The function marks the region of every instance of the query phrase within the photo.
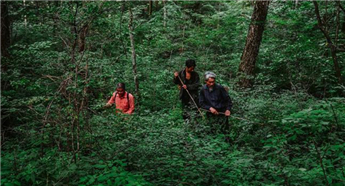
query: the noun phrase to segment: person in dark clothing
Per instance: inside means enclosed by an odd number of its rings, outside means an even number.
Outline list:
[[[195,67],[196,67],[196,63],[194,60],[190,59],[186,61],[185,65],[186,65],[185,69],[184,69],[179,72],[175,72],[173,82],[178,85],[179,89],[180,89],[179,98],[181,99],[183,111],[183,119],[191,119],[191,114],[197,109],[191,98],[188,93],[189,92],[197,105],[198,103],[198,90],[201,85],[200,84],[200,79],[198,73],[194,71]]]
[[[216,75],[212,72],[205,72],[205,85],[201,88],[200,92],[199,101],[201,108],[208,111],[206,115],[210,123],[212,131],[219,130],[224,133],[227,133],[229,129],[228,118],[231,113],[232,102],[230,97],[224,87],[220,85],[215,83]]]

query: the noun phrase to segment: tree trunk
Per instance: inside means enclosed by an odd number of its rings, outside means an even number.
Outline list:
[[[89,26],[88,24],[87,24],[83,26],[79,33],[78,38],[79,36],[78,40],[79,52],[83,52],[85,49],[86,40],[85,39],[87,35]]]
[[[343,6],[339,3],[339,8],[342,10],[343,14],[342,14],[344,18],[342,23],[342,27],[341,31],[345,34],[345,10]]]
[[[138,101],[140,96],[139,91],[139,82],[137,77],[136,60],[136,56],[134,43],[133,28],[132,23],[133,25],[133,16],[131,8],[129,10],[130,16],[129,23],[128,25],[130,38],[132,54],[132,68],[134,77],[135,87],[135,91]]]
[[[153,4],[152,0],[149,0],[149,11],[148,9],[149,13],[149,16],[153,15],[152,14],[152,10]]]
[[[325,37],[327,42],[327,46],[330,48],[333,61],[334,68],[335,70],[335,74],[338,80],[338,83],[342,85],[343,83],[343,79],[341,75],[341,69],[338,62],[337,55],[337,48],[335,44],[333,43],[331,38],[326,28],[325,22],[323,21],[322,21],[319,10],[318,5],[319,4],[315,1],[313,1],[314,4],[316,17],[318,22],[318,26],[320,30],[321,30]]]
[[[248,32],[245,47],[241,57],[241,62],[239,66],[239,73],[245,75],[244,77],[240,78],[239,83],[240,87],[250,87],[252,86],[252,82],[249,76],[253,76],[255,67],[256,59],[258,55],[263,33],[264,31],[264,27],[268,11],[269,3],[269,1],[257,1],[254,6],[254,10],[251,19],[251,21]]]
[[[8,2],[4,1],[0,1],[1,5],[1,59],[2,57],[9,58],[10,56],[10,52],[9,54],[8,48],[10,47],[11,37],[11,33],[10,29],[11,23],[10,18],[8,14]],[[7,90],[10,86],[9,81],[4,81],[6,80],[1,79],[1,86],[2,90]],[[7,62],[3,62],[1,66],[1,72],[3,73],[7,72],[8,68],[8,65],[5,63]]]
[[[9,58],[10,56],[8,49],[10,45],[10,20],[8,14],[8,6],[7,2],[3,1],[1,1],[1,50],[1,58],[4,57]],[[1,123],[2,123],[0,127],[2,140],[1,141],[1,145],[3,144],[4,138],[8,136],[6,135],[5,134],[7,129],[11,124],[11,120],[12,119],[8,118],[1,117]],[[10,85],[9,81],[5,81],[2,77],[1,79],[1,91],[8,90],[10,86]],[[1,67],[1,73],[5,73],[8,69],[6,63],[2,62]],[[5,115],[5,111],[3,110],[2,109],[1,114],[3,116]]]
[[[159,9],[159,1],[157,1],[159,0],[155,1],[155,10],[158,11]]]
[[[8,6],[7,2],[3,1],[1,1],[1,56],[5,57],[9,57],[10,55],[8,51],[8,49],[10,45],[10,21],[8,13]]]
[[[163,16],[163,20],[164,20],[163,24],[164,28],[166,28],[167,20],[167,11],[166,4],[166,0],[163,0],[163,10],[164,8],[163,13],[164,13]]]

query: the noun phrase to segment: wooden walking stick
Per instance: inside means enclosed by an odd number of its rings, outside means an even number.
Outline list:
[[[185,89],[188,94],[195,105],[203,119],[205,119],[200,109],[197,105],[195,101],[189,92],[188,89]],[[184,84],[185,85],[179,76],[178,74],[177,78],[178,77],[183,87]]]

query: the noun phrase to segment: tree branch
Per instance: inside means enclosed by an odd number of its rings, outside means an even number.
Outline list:
[[[339,2],[339,6],[340,8],[344,13],[345,15],[345,10],[343,6],[342,8],[342,6]]]
[[[318,3],[315,1],[313,1],[313,3],[315,7],[315,13],[317,18],[318,24],[318,25],[320,29],[323,33],[326,38],[326,39],[329,44],[333,44],[332,43],[331,39],[328,33],[325,29],[324,27],[324,23],[322,21],[319,10]]]

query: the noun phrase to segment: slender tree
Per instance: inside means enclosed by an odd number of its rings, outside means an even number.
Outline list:
[[[130,16],[129,23],[128,25],[130,38],[132,54],[132,67],[134,78],[135,86],[135,90],[137,98],[139,99],[140,94],[139,93],[139,82],[137,77],[136,60],[135,46],[133,32],[133,15],[131,7],[129,10]]]
[[[166,0],[163,0],[163,20],[164,20],[163,24],[164,28],[166,28],[167,18],[167,11],[166,4]]]
[[[151,0],[149,0],[149,7],[148,12],[150,17],[152,15],[153,3],[153,1]]]
[[[327,26],[326,19],[323,20],[321,17],[319,9],[318,2],[314,1],[313,2],[314,4],[316,17],[318,22],[318,26],[321,31],[326,39],[327,43],[327,45],[330,49],[332,57],[335,73],[336,76],[339,84],[343,84],[343,79],[341,73],[341,69],[338,61],[337,54],[338,50],[336,44],[337,37],[338,33],[336,33],[336,38],[334,43],[327,28]],[[340,7],[340,5],[338,2],[337,17],[339,16]],[[339,19],[338,17],[337,21]],[[337,31],[339,28],[337,25],[338,28]]]
[[[254,10],[251,18],[251,22],[248,31],[246,43],[241,58],[241,62],[239,66],[239,73],[243,74],[246,76],[240,78],[239,83],[240,86],[245,87],[250,87],[252,86],[252,82],[248,76],[250,76],[254,75],[254,71],[255,67],[256,59],[258,55],[263,33],[264,31],[264,27],[268,11],[269,3],[269,1],[257,1],[254,6]]]
[[[8,2],[4,1],[1,1],[1,56],[8,57],[10,56],[8,49],[10,45],[10,21],[8,13]]]
[[[342,23],[342,27],[341,30],[345,35],[345,9],[344,8],[340,3],[339,1],[339,8],[342,10],[343,14],[342,14],[344,18]]]
[[[8,14],[8,11],[7,2],[3,1],[0,2],[1,4],[1,58],[4,57],[8,58],[10,55],[8,51],[8,47],[10,46],[10,22]],[[9,81],[5,81],[2,77],[1,79],[1,90],[3,91],[8,89],[10,84]],[[8,121],[3,118],[5,117],[1,117],[1,123],[2,123],[1,127],[1,131],[5,131],[3,129],[4,126],[8,126]],[[7,71],[8,69],[7,64],[6,66],[3,62],[1,65],[1,73],[3,73]],[[3,110],[2,109],[1,114],[2,116],[5,115]],[[1,134],[3,135],[4,133],[2,132]],[[1,136],[2,138],[4,137],[2,136]],[[2,91],[1,94],[2,96]]]

